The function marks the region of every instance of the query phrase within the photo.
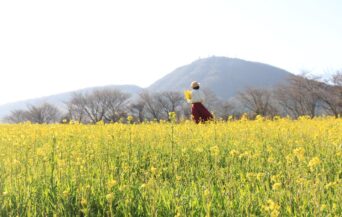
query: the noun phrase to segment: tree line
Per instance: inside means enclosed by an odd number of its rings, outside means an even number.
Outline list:
[[[65,107],[64,111],[52,104],[48,103],[28,106],[27,109],[13,110],[5,119],[6,122],[13,123],[17,123],[30,121],[32,123],[51,123],[75,121],[82,123],[95,123],[102,121],[106,123],[119,122],[126,122],[128,116],[132,116],[134,122],[136,122],[168,120],[170,112],[175,112],[178,120],[187,119],[191,119],[191,109],[189,104],[184,100],[183,93],[179,92],[169,91],[154,93],[144,91],[137,96],[132,97],[130,94],[114,89],[100,89],[87,93],[74,93],[68,101],[64,103]],[[206,105],[216,118],[226,120],[230,118],[239,118],[242,114],[246,113],[252,118],[258,115],[271,118],[277,115],[282,116],[289,116],[293,118],[297,118],[304,115],[312,117],[323,115],[333,115],[337,118],[342,116],[342,72],[336,72],[329,81],[323,82],[316,78],[310,78],[304,75],[300,76],[291,76],[288,81],[273,89],[249,87],[240,92],[232,99],[226,101],[220,100],[211,90],[204,90],[206,97]]]

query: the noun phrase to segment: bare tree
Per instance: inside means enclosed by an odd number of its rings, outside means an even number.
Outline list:
[[[106,111],[104,115],[104,118],[108,121],[116,122],[120,120],[120,118],[126,118],[127,116],[127,112],[128,108],[127,104],[130,97],[130,94],[122,92],[123,91],[117,90],[104,90],[103,89],[102,94],[106,103],[105,104],[106,108],[105,109]]]
[[[209,111],[212,111],[216,109],[218,103],[219,105],[220,101],[216,95],[212,90],[208,89],[203,89],[203,94],[204,92],[205,99],[204,103],[206,107]]]
[[[23,110],[19,109],[21,110],[15,110],[11,111],[9,115],[4,118],[4,121],[10,123],[19,123],[23,122],[28,121],[28,116],[27,111]]]
[[[156,94],[152,94],[147,91],[145,91],[139,94],[140,100],[140,101],[144,103],[144,111],[146,115],[147,118],[154,119],[158,121],[162,119],[163,115],[162,107],[161,106],[156,97]]]
[[[48,103],[44,103],[44,104],[36,106],[28,106],[28,109],[26,113],[27,117],[27,120],[33,123],[43,124],[44,123],[54,123],[59,122],[61,116],[61,112],[60,111],[57,107],[53,105]]]
[[[221,116],[220,117],[224,120],[228,120],[229,116],[234,114],[235,105],[231,102],[227,101],[222,104],[221,112]]]
[[[164,92],[155,94],[156,100],[162,110],[163,114],[163,117],[167,119],[169,118],[169,113],[172,112],[176,112],[178,118],[179,116],[180,118],[181,113],[180,115],[181,110],[179,109],[184,102],[184,100],[182,94],[178,92],[166,91]]]
[[[71,98],[66,104],[68,112],[69,119],[80,122],[86,122],[85,118],[86,119],[84,107],[85,106],[84,103],[85,102],[84,95],[79,93],[74,93]]]
[[[317,93],[318,84],[316,81],[307,78],[303,76],[291,76],[286,84],[280,85],[276,90],[276,97],[279,104],[283,110],[284,113],[289,114],[294,117],[298,117],[302,115],[308,115],[313,118],[316,114],[316,110],[319,104],[319,97]]]
[[[342,87],[342,71],[337,71],[332,77],[332,81],[334,85],[341,87]]]
[[[322,107],[337,118],[342,115],[342,73],[340,72],[336,72],[332,77],[331,81],[332,85],[327,84],[322,82],[319,82],[318,88],[316,88],[316,92],[319,98],[322,103]]]
[[[137,100],[137,102],[133,103],[129,106],[130,110],[130,112],[133,116],[133,117],[137,118],[140,123],[144,122],[145,116],[144,111],[145,103],[141,100]]]
[[[335,87],[335,93],[337,97],[336,96],[336,101],[339,108],[339,112],[340,118],[342,115],[342,83],[342,71],[337,71],[333,76],[332,81]]]
[[[86,95],[83,99],[84,111],[88,118],[90,119],[92,123],[96,123],[102,120],[104,120],[104,116],[106,112],[106,106],[107,104],[106,97],[101,90],[96,90],[91,93]]]
[[[107,121],[118,121],[122,117],[126,117],[126,108],[128,100],[130,96],[129,94],[121,92],[120,90],[104,89],[96,90],[87,94],[74,94],[67,104],[68,110],[71,117],[75,120],[86,122],[96,123],[102,120]]]
[[[250,111],[254,115],[271,116],[275,114],[275,108],[271,100],[271,92],[265,89],[259,88],[247,88],[245,91],[239,92],[237,98],[240,103]]]

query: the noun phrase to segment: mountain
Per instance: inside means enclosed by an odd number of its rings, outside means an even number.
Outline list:
[[[191,82],[195,80],[201,83],[203,88],[210,89],[220,98],[226,100],[236,95],[237,92],[242,90],[247,87],[262,87],[266,88],[278,85],[286,80],[292,74],[282,69],[269,65],[256,62],[252,62],[234,58],[220,57],[215,57],[215,56],[191,62],[191,64],[180,67],[171,72],[148,87],[149,91],[182,91],[189,88]]]
[[[133,96],[135,96],[142,91],[142,88],[138,86],[134,85],[107,85],[109,86],[92,87],[64,93],[38,98],[26,100],[21,101],[17,102],[0,105],[0,120],[10,113],[12,110],[19,109],[23,109],[27,108],[28,105],[33,105],[40,104],[45,102],[50,103],[55,105],[63,110],[65,106],[64,102],[68,101],[71,97],[73,93],[86,93],[99,89],[105,88],[114,89],[118,89],[124,92],[129,93]]]

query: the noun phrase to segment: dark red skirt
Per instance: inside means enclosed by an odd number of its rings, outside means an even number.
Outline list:
[[[192,117],[193,119],[196,123],[208,121],[208,120],[213,119],[213,117],[211,113],[204,107],[202,103],[193,103],[192,106]]]

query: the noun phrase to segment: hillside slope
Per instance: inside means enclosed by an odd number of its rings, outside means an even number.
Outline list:
[[[234,96],[237,92],[242,90],[247,87],[270,87],[275,86],[284,81],[293,74],[279,68],[265,64],[238,59],[222,57],[211,57],[204,59],[200,59],[188,65],[183,66],[176,69],[151,85],[148,89],[151,91],[163,91],[168,90],[181,91],[189,88],[190,83],[195,80],[199,81],[205,89],[206,88],[211,89],[220,99],[228,99]]]

